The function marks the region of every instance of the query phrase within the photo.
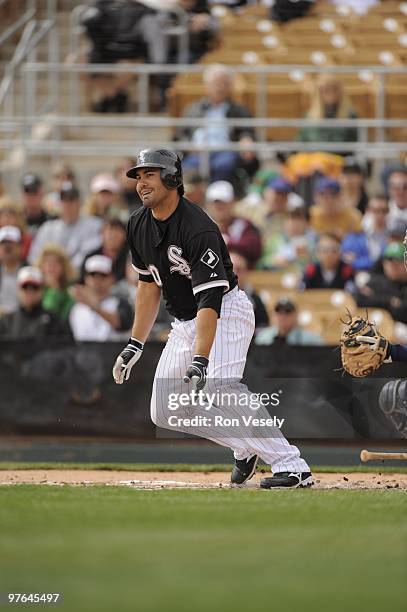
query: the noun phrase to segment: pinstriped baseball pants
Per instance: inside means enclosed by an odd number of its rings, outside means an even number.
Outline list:
[[[254,412],[250,405],[250,393],[247,387],[241,383],[248,349],[254,332],[254,314],[252,305],[244,292],[236,288],[224,296],[214,342],[209,359],[208,377],[204,392],[228,394],[232,400],[211,405],[209,411],[207,404],[180,406],[173,413],[169,407],[169,396],[189,393],[189,386],[183,382],[182,378],[188,366],[193,361],[196,331],[196,319],[184,322],[176,320],[172,325],[172,329],[156,369],[151,402],[151,419],[157,426],[199,436],[231,448],[236,459],[244,459],[256,454],[266,463],[271,465],[273,473],[286,471],[301,472],[309,471],[308,465],[300,456],[298,448],[290,444],[277,427],[252,428],[243,424],[242,417],[271,418],[267,410],[263,405]],[[186,418],[206,417],[206,425],[188,426],[181,425],[169,426],[169,418],[173,415],[183,422]],[[216,417],[229,418],[240,425],[229,427],[215,425]],[[238,396],[238,401],[232,402]]]

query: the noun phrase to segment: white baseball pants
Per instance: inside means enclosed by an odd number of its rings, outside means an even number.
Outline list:
[[[224,295],[214,343],[209,359],[207,384],[203,393],[210,393],[216,390],[240,398],[238,402],[224,402],[211,406],[210,410],[205,410],[205,404],[180,407],[173,413],[168,406],[168,394],[185,394],[190,392],[190,388],[182,379],[187,368],[193,360],[196,332],[196,319],[184,322],[176,320],[172,325],[172,329],[156,369],[151,402],[151,418],[156,425],[162,428],[175,430],[205,438],[232,449],[235,459],[244,459],[256,454],[266,463],[270,464],[273,472],[303,472],[310,471],[308,465],[300,456],[298,448],[290,444],[277,427],[267,426],[260,430],[245,426],[235,427],[220,427],[213,424],[217,415],[233,419],[241,424],[243,415],[259,418],[271,418],[264,405],[254,413],[249,401],[242,401],[243,396],[251,396],[248,388],[240,382],[242,378],[248,349],[254,332],[254,314],[252,305],[245,293],[237,288]],[[173,414],[180,418],[205,417],[211,421],[210,425],[191,427],[182,425],[170,426],[168,418]]]

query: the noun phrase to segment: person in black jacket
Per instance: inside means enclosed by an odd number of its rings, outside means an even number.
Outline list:
[[[44,285],[41,271],[38,268],[27,266],[20,269],[17,280],[18,282],[19,307],[14,311],[5,315],[0,318],[0,338],[5,339],[40,340],[59,337],[60,338],[72,339],[72,334],[69,325],[62,318],[55,314],[44,309],[41,304]]]
[[[317,248],[317,261],[308,264],[305,268],[303,279],[303,285],[305,289],[345,289],[349,288],[354,276],[352,267],[341,260],[341,243],[337,236],[330,234],[322,234],[319,238]]]
[[[372,273],[368,279],[366,284],[358,288],[355,296],[358,306],[367,308],[371,307],[382,308],[388,311],[392,316],[394,320],[407,324],[407,271],[404,265],[404,248],[402,242],[392,242],[385,248],[382,261],[383,265],[383,273]]]

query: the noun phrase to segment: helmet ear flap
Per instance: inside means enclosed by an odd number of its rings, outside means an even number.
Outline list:
[[[181,183],[180,181],[180,177],[176,174],[172,173],[166,169],[161,170],[161,179],[163,183],[167,188],[171,189],[175,189],[179,187]]]

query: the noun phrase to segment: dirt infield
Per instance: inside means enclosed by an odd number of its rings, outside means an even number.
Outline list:
[[[102,470],[42,470],[5,470],[0,472],[0,485],[31,484],[66,485],[90,486],[95,485],[113,485],[128,486],[138,489],[186,488],[191,489],[230,488],[230,473],[208,472],[146,472]],[[320,489],[396,489],[407,491],[407,474],[371,473],[315,473],[315,488]],[[262,474],[258,474],[245,486],[251,488],[257,488]]]

